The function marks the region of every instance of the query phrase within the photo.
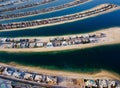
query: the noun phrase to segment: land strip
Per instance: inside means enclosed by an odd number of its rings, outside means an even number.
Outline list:
[[[3,4],[0,4],[0,7],[4,7],[16,4],[23,3],[28,1],[30,0],[18,0],[14,1],[10,1]]]
[[[120,9],[120,7],[117,6],[113,4],[104,4],[100,5],[92,9],[85,11],[69,15],[68,15],[57,17],[50,18],[38,20],[30,21],[20,22],[12,23],[4,24],[0,24],[0,31],[8,31],[17,30],[28,29],[32,29],[36,28],[49,26],[62,24],[70,22],[73,22],[79,20],[85,19],[99,15],[114,11]]]
[[[31,67],[21,66],[17,64],[12,65],[12,66],[1,63],[0,64],[0,78],[6,79],[18,82],[30,84],[44,87],[51,88],[71,88],[75,87],[75,88],[92,87],[109,87],[111,88],[111,86],[118,87],[120,86],[120,82],[119,75],[115,74],[117,73],[112,73],[107,71],[103,71],[103,70],[100,72],[91,74],[81,73],[67,72],[48,70],[37,68]],[[91,82],[92,80],[92,84]]]
[[[43,0],[39,2],[36,2],[29,4],[17,7],[7,8],[0,10],[0,13],[13,11],[18,10],[25,9],[37,6],[47,4],[51,2],[55,1],[57,0]]]
[[[39,14],[44,14],[57,11],[69,8],[80,5],[81,4],[87,3],[88,2],[92,0],[75,0],[75,1],[61,5],[56,6],[54,7],[46,8],[38,10],[26,12],[22,12],[13,14],[4,15],[0,15],[0,21],[5,20],[13,19],[26,17],[30,16],[41,15]]]
[[[116,28],[118,27],[114,28],[111,28],[98,31],[97,31],[90,33],[83,34],[71,35],[61,36],[57,36],[51,37],[53,36],[47,37],[35,37],[29,38],[31,37],[26,38],[22,37],[24,38],[1,38],[0,43],[0,51],[13,52],[40,52],[57,51],[69,50],[80,49],[89,48],[98,46],[114,44],[120,44],[120,28]]]

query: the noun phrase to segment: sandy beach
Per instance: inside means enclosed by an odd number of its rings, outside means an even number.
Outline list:
[[[33,29],[43,27],[51,26],[58,25],[62,24],[69,23],[80,20],[83,20],[88,18],[95,17],[99,15],[105,14],[111,12],[118,10],[120,10],[120,6],[118,6],[118,7],[110,9],[104,12],[102,12],[88,16],[80,18],[67,21],[58,22],[49,24],[41,25],[29,27],[21,28],[10,29],[4,30],[0,30],[0,32],[5,31],[10,31],[21,30],[25,29],[25,30],[29,29]],[[95,10],[104,6],[108,4],[103,4],[98,6],[97,6],[91,9],[81,12],[73,14],[67,15],[56,17],[53,18],[60,18],[65,16],[69,16],[82,13],[89,11]],[[36,21],[40,21],[41,20],[36,20]],[[13,23],[11,24],[15,24],[17,23]],[[16,22],[19,23],[21,22]],[[42,20],[44,19],[40,19]],[[44,20],[46,20],[45,18]],[[51,19],[52,19],[52,18],[51,17]]]
[[[80,79],[113,79],[120,80],[120,75],[116,73],[107,71],[106,70],[102,70],[98,72],[90,73],[89,72],[87,73],[73,72],[64,71],[56,70],[51,70],[45,69],[38,67],[22,66],[24,65],[17,64],[13,62],[5,64],[4,63],[0,63],[0,65],[7,66],[12,66],[19,69],[26,70],[32,72],[33,72],[49,75],[54,76],[58,76],[71,78]]]
[[[51,3],[58,1],[56,0],[48,3],[41,4],[41,6],[44,5]],[[38,5],[34,6],[33,7],[37,7]],[[7,13],[5,12],[7,11],[3,12],[1,13]],[[12,11],[8,11],[6,12],[10,12]],[[31,8],[32,8],[32,7],[28,7]],[[23,8],[26,9],[28,8]],[[41,2],[42,2],[42,1],[41,0]],[[20,8],[20,10],[21,10],[21,9]],[[14,11],[14,10],[13,9],[13,11]]]
[[[20,49],[15,48],[13,49],[11,48],[7,49],[9,48],[4,49],[6,48],[1,48],[0,51],[13,52],[43,52],[58,51],[69,50],[82,49],[95,47],[100,46],[107,45],[116,44],[120,44],[120,38],[119,40],[120,36],[120,28],[118,27],[114,27],[112,28],[104,29],[97,31],[96,31],[89,33],[84,33],[87,34],[92,34],[101,33],[105,33],[106,35],[107,36],[103,38],[103,39],[96,43],[81,44],[77,45],[65,46],[60,47],[48,48],[28,48],[22,49],[24,48]],[[70,36],[76,36],[85,35],[83,34],[77,34],[75,35],[69,35],[61,36],[57,36],[51,37],[53,36],[45,37],[32,37],[31,38],[35,38],[44,39],[46,41],[47,41],[51,38],[58,37],[62,37],[66,38]],[[29,38],[31,37],[20,37],[21,38]]]
[[[93,0],[88,0],[88,1],[75,5],[65,8],[59,9],[60,10],[49,11],[44,13],[40,13],[32,15],[30,15],[19,17],[12,18],[2,19],[0,21],[13,19],[22,18],[34,16],[41,15],[49,13],[55,12],[63,10],[74,7],[87,3],[92,1]],[[70,3],[71,3],[71,2],[70,1]],[[61,6],[61,5],[60,4],[60,6]],[[56,7],[57,7],[57,6],[56,5]]]

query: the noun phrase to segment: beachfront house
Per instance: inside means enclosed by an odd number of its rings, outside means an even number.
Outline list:
[[[30,43],[29,47],[32,48],[34,48],[35,47],[35,43]]]
[[[62,46],[67,46],[68,44],[68,42],[64,41],[62,42]]]
[[[13,48],[13,43],[9,43],[7,44],[3,44],[6,45],[7,48]]]
[[[22,73],[20,72],[15,71],[12,76],[16,78],[21,78]]]
[[[90,88],[91,86],[91,88],[94,87],[98,87],[95,80],[87,80],[86,79],[85,86]]]
[[[43,77],[41,76],[43,75],[35,75],[34,81],[39,82],[41,82]]]
[[[70,41],[68,41],[68,45],[72,45],[72,42]]]
[[[33,74],[31,73],[27,73],[27,71],[24,75],[24,79],[27,80],[33,80]]]
[[[63,37],[59,37],[60,42],[61,41],[65,41],[65,38]]]
[[[53,47],[53,43],[52,42],[48,42],[46,46],[47,48],[52,47]]]
[[[30,44],[31,43],[36,42],[37,39],[29,39]]]
[[[16,43],[18,49],[19,47],[20,49],[20,43]]]
[[[2,74],[8,76],[12,76],[12,75],[14,72],[14,70],[7,68],[5,68]]]
[[[49,39],[51,43],[52,42],[53,42],[57,39],[55,38],[51,38]]]
[[[102,33],[97,33],[96,36],[98,38],[106,37],[106,34]]]
[[[85,44],[90,42],[89,38],[82,38],[81,41],[81,43]]]
[[[83,38],[89,38],[89,34],[85,34],[84,36],[83,34]]]
[[[2,38],[1,37],[0,42],[5,43],[7,38]]]
[[[85,85],[84,79],[72,79],[74,85],[79,86],[79,88],[86,88]]]
[[[2,72],[3,72],[5,68],[2,66],[0,66],[0,74],[2,74]]]
[[[69,39],[73,40],[77,38],[77,36],[70,36]]]
[[[114,88],[120,88],[120,81],[115,81],[116,83],[116,87]]]
[[[29,42],[26,42],[25,45],[26,48],[29,48]]]
[[[0,43],[4,42],[3,41],[1,37],[0,39]]]
[[[76,39],[74,42],[76,43],[74,44],[80,44],[81,42],[81,40],[80,39]]]
[[[44,47],[44,43],[42,42],[37,42],[36,45],[36,47]]]
[[[109,80],[108,88],[115,88],[116,84],[116,82],[115,81],[111,81]]]
[[[101,88],[103,88],[106,87],[104,88],[108,87],[108,81],[106,80],[99,80],[99,87]]]
[[[89,38],[89,39],[91,43],[94,43],[98,40],[95,38]]]
[[[59,41],[55,42],[53,42],[53,46],[56,47],[61,46],[61,42]]]
[[[120,85],[118,85],[114,88],[120,88]]]
[[[25,48],[25,43],[20,43],[20,48]]]
[[[19,43],[20,41],[20,39],[15,39],[14,41],[15,43]]]
[[[57,82],[57,77],[47,76],[46,79],[46,83],[51,84],[56,84]]]

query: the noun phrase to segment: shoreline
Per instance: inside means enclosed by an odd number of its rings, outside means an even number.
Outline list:
[[[57,10],[45,12],[46,13],[41,13],[30,15],[19,17],[12,18],[14,17],[5,19],[0,19],[0,21],[2,21],[9,20],[22,18],[35,16],[40,15],[46,14],[49,13],[55,12],[63,10],[74,7],[87,3],[93,0],[88,0],[88,1],[75,5],[68,7]],[[57,7],[56,5],[55,7]],[[75,1],[74,0],[74,2],[75,2]],[[70,1],[70,3],[71,3],[71,2]],[[67,2],[67,4],[68,4],[68,3]],[[61,6],[61,5],[60,4],[60,6]]]
[[[7,6],[18,4],[23,3],[29,1],[29,0],[24,1],[20,0],[21,1],[12,1],[14,2],[10,1],[9,2],[9,3],[4,4],[0,4],[0,8],[3,8]]]
[[[77,45],[63,46],[59,47],[47,48],[43,47],[45,48],[24,48],[18,49],[16,48],[12,49],[8,48],[10,49],[6,48],[1,48],[0,51],[11,52],[45,52],[58,51],[62,51],[71,50],[80,49],[78,50],[83,49],[90,48],[99,46],[108,45],[116,44],[120,44],[120,38],[119,40],[120,36],[120,27],[113,27],[115,28],[110,28],[101,30],[88,33],[84,33],[86,34],[101,33],[105,33],[106,35],[106,37],[99,41],[100,42],[95,43],[81,44]],[[77,34],[73,35],[61,36],[57,36],[51,37],[53,36],[45,37],[21,37],[24,38],[29,38],[31,39],[36,38],[40,38],[45,40],[49,40],[51,38],[59,37],[63,37],[65,38],[69,36],[74,36],[85,35],[83,34]],[[20,36],[18,39],[21,38]]]
[[[118,6],[118,7],[107,10],[107,11],[94,14],[90,15],[91,16],[86,16],[81,18],[70,20],[65,21],[61,22],[52,23],[41,25],[28,27],[22,28],[6,29],[7,30],[3,29],[5,30],[0,30],[0,32],[10,31],[21,30],[25,30],[37,28],[45,27],[49,26],[53,26],[62,24],[69,23],[76,21],[83,20],[85,19],[94,17],[104,14],[118,10],[120,10],[120,6]],[[103,4],[98,6],[97,6],[85,11],[76,13],[75,14],[65,15],[65,16],[69,16],[82,13],[89,11],[96,10],[96,9],[101,7],[107,4]],[[55,18],[59,18],[64,17],[64,16],[61,16],[57,17],[53,17]],[[46,19],[40,19],[43,20],[48,20]],[[11,24],[16,24],[15,22]],[[21,23],[22,22],[17,22],[17,23]],[[35,21],[39,21],[41,20],[37,20]],[[25,21],[28,22],[30,21]],[[52,19],[53,19],[53,18],[52,17]]]
[[[9,63],[5,64],[7,63],[1,63],[0,61],[0,65],[13,67],[19,69],[28,71],[32,72],[36,72],[42,74],[53,76],[57,76],[70,78],[77,79],[109,79],[107,80],[112,79],[120,80],[120,75],[114,72],[112,72],[105,70],[101,69],[100,71],[91,73],[91,72],[86,73],[84,72],[76,72],[66,71],[56,70],[52,70],[44,69],[40,67],[28,66],[23,65],[12,62],[13,63]]]
[[[6,11],[6,10],[5,8],[5,12],[4,9],[0,10],[0,12],[0,13],[12,12],[12,11],[21,10],[20,7],[22,6],[16,8],[20,8],[18,9],[17,9],[10,11]],[[40,2],[39,2],[41,6],[44,5],[51,3],[55,1],[56,1],[58,0],[49,1],[44,3],[43,4],[44,0]],[[33,7],[35,7],[40,6],[38,4],[34,6]],[[27,9],[25,6],[23,9]],[[32,8],[32,7],[28,7],[28,8]],[[12,10],[14,8],[13,6]],[[3,12],[1,12],[2,10],[3,10]],[[37,3],[32,3],[35,4]],[[9,9],[11,9],[10,7]]]

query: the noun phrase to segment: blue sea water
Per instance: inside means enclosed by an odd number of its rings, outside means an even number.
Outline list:
[[[91,71],[103,69],[114,71],[120,74],[120,59],[120,44],[116,45],[114,45],[97,47],[83,50],[77,50],[60,52],[38,53],[12,53],[0,52],[0,61],[3,62],[15,62],[26,65],[39,66],[41,66],[47,68],[53,68],[58,69],[71,70],[71,69],[76,71],[80,70],[81,71],[89,71],[90,68],[91,70]],[[82,20],[64,24],[46,27],[39,28],[33,29],[22,30],[6,32],[0,32],[0,37],[7,37],[34,36],[50,36],[70,34],[83,33],[89,32],[97,30],[100,30],[104,28],[115,27],[120,27],[120,10],[118,10],[116,11],[98,16]],[[111,3],[115,4],[120,5],[120,0],[94,0],[92,1],[87,3],[71,8],[59,11],[37,16],[23,18],[5,21],[0,21],[0,23],[7,23],[14,22],[31,20],[48,18],[58,16],[70,14],[78,12],[92,8],[100,4],[107,3]],[[62,0],[60,0],[57,2],[55,2],[48,5],[37,7],[36,7],[32,9],[46,8],[46,6],[53,6],[58,4],[62,4],[62,1]],[[66,3],[71,1],[73,0],[63,0],[65,4]]]
[[[10,14],[20,12],[32,11],[33,10],[46,8],[47,7],[48,8],[52,6],[55,6],[60,5],[66,3],[68,3],[74,0],[57,0],[55,1],[54,1],[48,4],[37,6],[36,6],[32,8],[23,9],[10,12],[11,13],[7,12],[4,14]],[[40,2],[43,0],[40,1],[38,0],[35,0],[31,2],[30,3],[36,3],[37,1]],[[28,3],[27,3],[24,5],[29,4],[29,3]],[[19,6],[18,4],[17,8]],[[12,6],[15,7],[17,6]],[[23,4],[22,3],[22,5],[23,5]],[[21,5],[20,4],[20,6],[21,6]],[[35,2],[35,1],[36,1],[36,2]]]
[[[119,10],[109,13],[94,17],[78,21],[70,23],[68,23],[60,25],[45,27],[33,29],[22,30],[7,32],[0,32],[0,36],[2,37],[3,36],[10,37],[8,36],[12,37],[25,36],[49,36],[70,34],[80,33],[93,31],[95,30],[99,30],[105,28],[120,26],[120,18],[119,13],[120,15],[120,10]],[[119,5],[120,5],[120,1],[118,0],[93,0],[93,1],[86,3],[76,7],[70,8],[68,9],[55,12],[42,15],[41,15],[30,17],[23,18],[11,20],[5,21],[1,21],[0,23],[6,23],[15,22],[31,20],[40,19],[48,18],[58,16],[69,14],[73,14],[72,13],[78,12],[89,9],[90,8],[94,8],[92,7],[96,6],[100,4],[107,3],[113,3]],[[66,0],[63,2],[68,1],[70,0]],[[60,4],[59,2],[58,4]]]
[[[50,69],[65,70],[69,71],[82,72],[91,72],[103,70],[107,70],[111,71],[116,72],[119,74],[120,74],[120,46],[119,44],[117,45],[113,45],[97,47],[86,49],[80,50],[76,50],[57,52],[58,51],[54,52],[34,53],[12,53],[0,52],[0,62],[8,63],[13,62],[15,62],[23,65],[32,66],[39,66],[43,68]]]

